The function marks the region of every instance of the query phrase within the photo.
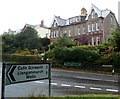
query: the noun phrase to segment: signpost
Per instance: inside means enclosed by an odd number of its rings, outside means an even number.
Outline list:
[[[107,68],[112,68],[112,75],[114,75],[114,71],[115,73],[113,65],[102,65],[102,67]]]
[[[7,85],[18,83],[33,81],[47,79],[49,79],[49,97],[50,95],[51,90],[50,92],[51,87],[50,89],[51,85],[51,67],[49,63],[36,63],[34,64],[3,64],[3,73],[5,74],[1,74],[5,76],[2,77],[3,82],[2,85],[4,88],[6,84]],[[2,88],[3,90],[5,89],[3,88]]]

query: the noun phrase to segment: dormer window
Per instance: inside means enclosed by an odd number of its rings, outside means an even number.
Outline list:
[[[73,23],[73,19],[70,19],[70,23]]]
[[[57,24],[55,20],[53,25],[55,28]]]
[[[91,17],[94,18],[95,18],[95,12],[96,11],[92,10]]]
[[[76,17],[76,22],[79,22],[80,21],[80,17]]]

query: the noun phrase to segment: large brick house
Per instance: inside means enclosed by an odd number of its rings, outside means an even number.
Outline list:
[[[68,37],[69,37],[73,40],[77,41],[77,44],[80,45],[98,45],[104,43],[102,42],[107,42],[109,37],[111,36],[111,31],[117,27],[118,25],[117,21],[114,14],[111,10],[105,9],[107,10],[99,10],[96,6],[92,5],[90,10],[87,14],[87,10],[84,8],[81,9],[81,15],[73,17],[67,19],[63,19],[58,16],[54,16],[54,18],[52,22],[51,28],[50,35],[51,42],[54,42],[54,40],[60,37],[61,37],[66,33]]]

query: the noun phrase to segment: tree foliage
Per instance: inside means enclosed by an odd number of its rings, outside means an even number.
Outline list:
[[[51,48],[58,47],[71,47],[76,45],[75,41],[71,40],[68,36],[67,38],[67,34],[64,34],[63,36],[57,39],[55,43],[51,44]]]
[[[59,62],[63,64],[65,62],[72,62],[70,61],[75,62],[79,62],[83,64],[81,65],[85,65],[84,66],[89,64],[90,65],[92,66],[96,60],[98,60],[100,58],[100,54],[96,51],[87,50],[79,47],[74,47],[70,48],[64,47],[55,47],[55,48],[47,53],[48,58],[52,58],[53,60],[54,61]]]
[[[15,45],[14,47],[15,41],[15,35],[13,34],[6,34],[2,35],[2,50],[3,52],[7,52],[11,53],[15,51]]]
[[[27,27],[25,30],[20,33],[16,35],[16,47],[17,47],[23,50],[26,48],[30,49],[28,50],[35,49],[40,49],[42,45],[41,44],[40,39],[37,34],[37,31],[34,29],[30,27]]]
[[[30,51],[34,49],[41,50],[43,46],[44,47],[45,47],[49,45],[50,44],[50,40],[46,38],[40,38],[38,35],[37,31],[34,29],[30,27],[26,27],[22,32],[15,35],[13,34],[8,34],[2,35],[3,48],[3,52],[13,53],[13,52],[17,51],[21,51],[26,49],[26,48]]]
[[[110,39],[113,46],[116,47],[117,51],[120,51],[120,29],[118,27],[115,29],[116,30],[112,32],[112,37]]]

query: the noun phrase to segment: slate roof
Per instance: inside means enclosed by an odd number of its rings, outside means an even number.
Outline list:
[[[70,19],[74,18],[81,17],[81,20],[78,22],[83,21],[84,21],[86,17],[87,16],[77,16],[66,19],[63,19],[58,16],[54,16],[54,19],[52,23],[52,25],[54,21],[56,21],[59,27],[60,26],[65,26],[70,25]],[[77,21],[76,23],[78,23]]]
[[[89,15],[90,15],[92,10],[94,9],[95,13],[97,13],[98,17],[107,17],[107,16],[110,12],[114,13],[110,10],[106,9],[107,10],[102,10],[98,9],[95,5],[92,4],[92,5],[87,17],[86,18],[87,21]]]
[[[112,12],[113,13],[112,11],[107,9],[105,10],[101,10],[97,8],[97,7],[92,4],[91,8],[87,15],[87,16],[80,16],[82,15],[78,16],[74,16],[77,17],[81,17],[81,19],[78,23],[83,21],[88,20],[88,16],[92,13],[91,12],[94,8],[95,13],[97,13],[98,17],[107,17],[108,14]],[[63,19],[58,16],[54,16],[54,18],[52,24],[53,24],[55,20],[59,27],[60,26],[65,26],[70,25],[70,19],[73,18],[75,17],[72,17],[67,19]],[[51,26],[52,26],[52,25],[51,24]]]
[[[3,34],[16,34],[21,32],[21,30],[18,30],[14,31],[10,29],[8,29],[8,32],[4,32]]]
[[[59,17],[55,16],[54,19],[54,21],[55,19],[59,27],[60,26],[64,26],[67,22],[68,21]]]
[[[26,24],[25,26],[27,27],[36,28],[40,27],[47,28],[49,28],[47,26],[43,25],[36,25]]]

